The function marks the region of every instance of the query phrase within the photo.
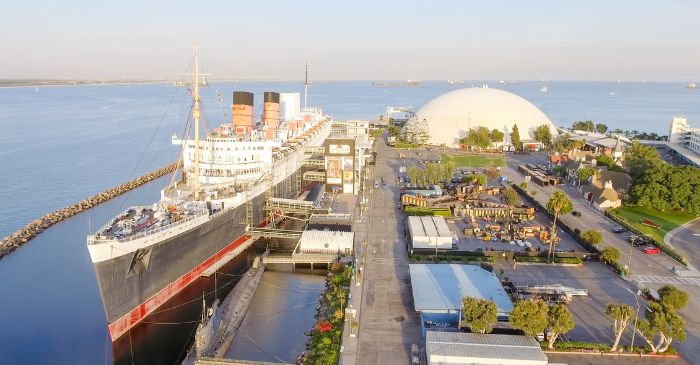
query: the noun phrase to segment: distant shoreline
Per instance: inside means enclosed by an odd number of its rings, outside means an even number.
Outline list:
[[[146,80],[142,81],[134,80],[95,81],[79,80],[0,80],[0,88],[28,88],[49,87],[72,86],[116,85],[167,84],[172,84],[173,81],[162,80],[158,81],[154,80]]]

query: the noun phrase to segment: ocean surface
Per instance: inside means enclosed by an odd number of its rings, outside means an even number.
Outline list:
[[[169,142],[173,134],[181,135],[189,119],[190,101],[187,88],[161,84],[143,85],[103,85],[0,89],[0,218],[0,237],[4,237],[41,215],[71,204],[175,160],[180,150]],[[177,355],[159,356],[163,352],[181,352],[191,327],[173,332],[177,338],[160,348],[157,338],[142,339],[138,345],[131,344],[128,359],[109,342],[101,300],[85,243],[85,236],[129,205],[153,202],[158,199],[160,189],[170,177],[164,177],[54,226],[0,262],[0,363],[92,364],[110,362],[115,356],[120,362],[133,363],[173,363]],[[540,92],[541,81],[499,85],[494,81],[474,81],[458,87],[442,82],[424,82],[418,87],[372,87],[369,82],[320,82],[310,86],[309,105],[318,106],[337,119],[376,119],[389,106],[411,106],[417,108],[440,94],[460,87],[479,86],[484,83],[518,94],[541,108],[556,125],[569,126],[572,121],[588,119],[605,123],[611,128],[666,133],[672,116],[685,115],[691,125],[700,126],[700,90],[687,90],[684,83],[547,82],[549,92]],[[260,114],[263,91],[302,91],[302,84],[289,82],[233,82],[213,84],[203,90],[205,126],[209,129],[229,120],[232,90],[246,90],[256,93],[255,114]],[[212,282],[201,283],[203,288],[211,288]],[[241,269],[241,264],[230,268],[234,272]]]

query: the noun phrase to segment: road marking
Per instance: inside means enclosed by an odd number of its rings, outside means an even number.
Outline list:
[[[631,280],[643,283],[645,282],[648,283],[670,284],[687,285],[691,285],[700,286],[700,279],[695,278],[673,277],[666,277],[651,275],[634,275],[629,275]]]

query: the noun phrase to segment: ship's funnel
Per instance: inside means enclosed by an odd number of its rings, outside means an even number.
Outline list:
[[[237,91],[233,91],[233,99],[232,112],[233,118],[232,122],[237,134],[244,134],[253,130],[253,106],[254,96],[251,92]]]
[[[275,128],[279,127],[280,121],[280,94],[276,92],[264,92],[264,101],[262,117],[262,121],[264,125],[271,128]]]

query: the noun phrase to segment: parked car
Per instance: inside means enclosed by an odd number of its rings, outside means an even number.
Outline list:
[[[659,248],[652,246],[647,246],[643,248],[643,253],[648,254],[658,254],[661,252]]]
[[[614,226],[612,230],[613,233],[623,233],[627,231],[624,227],[618,226]]]
[[[573,211],[570,213],[574,216],[580,217],[581,215],[582,214],[578,211]]]

